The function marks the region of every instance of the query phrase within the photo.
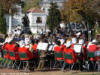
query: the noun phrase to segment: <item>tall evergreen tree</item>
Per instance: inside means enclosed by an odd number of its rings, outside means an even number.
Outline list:
[[[58,27],[61,21],[61,16],[60,12],[56,3],[51,3],[51,6],[49,10],[49,16],[47,18],[47,24],[50,30],[52,31],[57,27]]]
[[[5,34],[6,32],[6,22],[3,11],[2,4],[0,2],[0,33],[1,33]]]

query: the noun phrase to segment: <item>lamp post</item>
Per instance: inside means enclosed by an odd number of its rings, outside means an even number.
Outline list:
[[[36,19],[37,29],[37,35],[38,33],[38,18]]]

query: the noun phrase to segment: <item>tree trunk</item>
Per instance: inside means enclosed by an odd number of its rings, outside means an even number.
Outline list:
[[[9,26],[8,33],[11,33],[12,29],[12,9],[9,9]]]
[[[9,13],[9,27],[8,32],[11,33],[12,29],[12,17]]]

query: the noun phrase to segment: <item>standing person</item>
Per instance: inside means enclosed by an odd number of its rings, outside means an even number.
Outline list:
[[[39,58],[37,47],[38,45],[38,40],[34,40],[33,47],[32,45],[34,59],[35,65],[38,66]]]
[[[94,52],[98,51],[99,47],[97,45],[97,40],[93,39],[95,40],[92,40],[92,44],[89,45],[88,52],[91,53],[96,53]],[[93,68],[96,61],[96,57],[89,57],[90,62],[89,60],[90,65],[90,69],[93,70],[95,68]]]
[[[66,44],[65,43],[66,47],[64,49],[64,54],[68,54],[72,55],[72,59],[67,59],[66,57],[65,62],[65,63],[72,64],[76,62],[76,58],[74,50],[71,48],[71,43],[72,45],[71,41],[68,40]],[[63,71],[65,67],[64,65],[63,69]]]
[[[25,35],[25,40],[24,38],[25,43],[25,47],[28,48],[29,48],[29,49],[32,53],[32,45],[29,35]]]
[[[45,62],[46,55],[46,51],[44,50],[39,50],[40,56],[40,60],[38,65],[37,70],[43,70]],[[44,43],[45,42],[43,38],[41,38],[39,43]]]
[[[82,52],[78,53],[78,57],[80,65],[80,70],[82,71],[84,69],[83,65],[85,64],[85,60],[87,60],[87,49],[83,39],[81,38],[80,37],[78,44],[80,44],[82,46],[81,51]]]
[[[84,40],[83,39],[79,39],[79,44],[82,45],[82,49],[83,57],[84,60],[87,60],[87,48]]]
[[[54,48],[54,52],[57,52],[62,53],[63,51],[60,41],[58,41],[57,40],[56,45]],[[56,57],[56,60],[60,61],[58,60],[63,60],[64,58],[63,57],[61,58]]]

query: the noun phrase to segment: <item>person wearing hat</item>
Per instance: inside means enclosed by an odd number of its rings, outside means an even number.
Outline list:
[[[72,59],[65,59],[65,62],[69,64],[74,64],[72,63],[76,62],[76,56],[74,51],[75,50],[71,48],[72,42],[68,40],[66,44],[65,43],[66,47],[64,49],[64,54],[71,54],[72,55]],[[64,67],[63,68],[64,70]]]
[[[80,53],[79,52],[77,57],[79,61],[80,67],[81,72],[85,67],[84,63],[85,65],[85,60],[87,60],[87,48],[84,42],[85,42],[81,37],[78,42],[78,45],[79,43],[82,47],[82,49]],[[83,66],[84,66],[84,67],[83,68]]]
[[[69,60],[71,59],[67,59],[66,62],[70,64],[72,64],[77,61],[76,60],[74,49],[71,48],[72,42],[71,41],[67,41],[66,46],[64,49],[64,52],[68,54],[72,54],[73,58],[74,59]]]
[[[93,39],[95,40],[92,40],[92,44],[89,45],[88,51],[94,53],[99,50],[99,47],[97,45],[97,40]],[[94,58],[90,58],[91,61],[95,61],[97,59]]]

